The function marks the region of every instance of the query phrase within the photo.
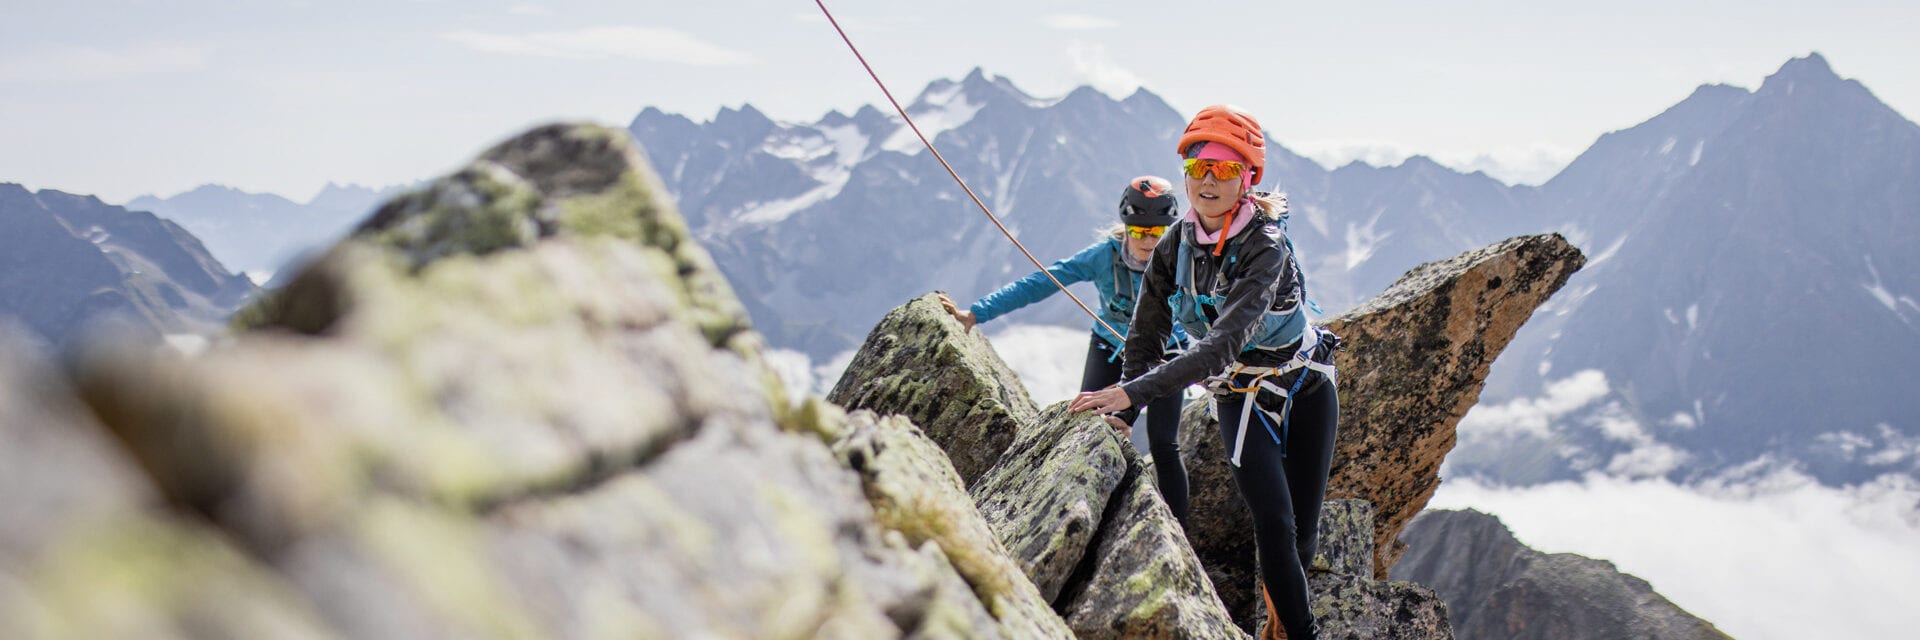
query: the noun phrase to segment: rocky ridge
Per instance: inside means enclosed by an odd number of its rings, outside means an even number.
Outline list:
[[[618,130],[556,124],[503,142],[460,171],[392,201],[277,292],[238,315],[235,336],[193,359],[136,346],[88,345],[56,371],[43,356],[8,358],[0,369],[0,431],[10,477],[0,501],[0,637],[592,637],[889,638],[1240,637],[1224,596],[1240,588],[1216,579],[1158,496],[1146,461],[1093,417],[1035,408],[996,354],[922,297],[874,330],[860,374],[841,381],[851,414],[816,400],[792,404],[761,359],[761,341],[725,280],[690,235],[646,162]],[[1364,507],[1331,507],[1319,609],[1331,637],[1450,638],[1432,593],[1376,581]],[[1457,307],[1502,299],[1442,282]]]

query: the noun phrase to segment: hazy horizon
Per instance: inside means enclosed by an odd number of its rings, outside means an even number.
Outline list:
[[[303,201],[329,182],[381,187],[441,174],[488,145],[539,122],[570,118],[624,124],[647,105],[703,121],[721,108],[750,104],[779,121],[799,122],[884,101],[811,2],[737,8],[677,5],[667,9],[598,0],[561,6],[535,2],[371,4],[352,8],[295,1],[260,3],[205,0],[168,4],[31,1],[0,27],[0,84],[10,95],[0,114],[0,180],[124,201],[140,195],[170,196],[210,183]],[[1920,81],[1904,68],[1920,51],[1908,34],[1920,7],[1858,1],[1833,3],[1812,14],[1795,3],[1621,3],[1605,7],[1501,1],[1462,8],[1401,1],[1350,7],[1249,7],[1226,15],[1273,37],[1241,39],[1238,59],[1186,41],[1222,14],[1167,10],[1144,2],[922,3],[910,14],[873,0],[846,0],[828,4],[902,100],[937,78],[958,78],[977,66],[1043,98],[1088,85],[1117,96],[1145,86],[1184,113],[1210,102],[1236,102],[1258,113],[1280,143],[1329,167],[1356,160],[1389,165],[1418,154],[1463,171],[1482,169],[1507,183],[1538,183],[1606,133],[1649,119],[1705,83],[1753,87],[1787,60],[1817,51],[1903,114],[1920,107]]]

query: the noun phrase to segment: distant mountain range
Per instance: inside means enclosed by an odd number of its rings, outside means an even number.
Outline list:
[[[125,204],[129,210],[149,211],[175,221],[201,239],[223,263],[262,280],[281,269],[304,253],[325,245],[342,236],[383,201],[408,187],[396,186],[377,189],[353,185],[329,184],[307,203],[297,203],[279,195],[247,192],[219,185],[207,185],[167,198],[143,195]]]
[[[1266,184],[1289,192],[1295,210],[1289,231],[1308,267],[1310,294],[1331,314],[1379,291],[1409,267],[1526,232],[1561,231],[1585,248],[1593,262],[1507,349],[1482,399],[1485,419],[1466,423],[1449,471],[1530,483],[1598,471],[1685,479],[1771,461],[1802,465],[1831,483],[1920,469],[1920,395],[1907,392],[1920,348],[1920,181],[1920,129],[1814,55],[1788,62],[1756,91],[1710,85],[1651,121],[1604,136],[1557,177],[1538,187],[1506,185],[1481,173],[1463,174],[1418,156],[1391,168],[1356,163],[1330,170],[1271,142]],[[854,346],[885,309],[932,288],[969,300],[1033,269],[988,224],[896,117],[869,107],[806,124],[775,122],[748,105],[701,122],[648,107],[629,126],[773,344],[826,359]],[[1037,99],[978,70],[959,81],[937,81],[922,91],[908,110],[970,184],[1044,261],[1068,256],[1112,220],[1120,184],[1140,173],[1174,177],[1173,140],[1185,118],[1144,89],[1119,101],[1086,87],[1058,99]],[[1087,324],[1067,302],[1054,300],[1009,321]]]
[[[108,325],[155,341],[166,334],[200,334],[213,330],[256,289],[246,278],[230,272],[181,226],[152,214],[109,205],[95,198],[47,190],[32,192],[19,185],[0,183],[0,321],[18,322],[49,345],[60,346],[94,328]]]

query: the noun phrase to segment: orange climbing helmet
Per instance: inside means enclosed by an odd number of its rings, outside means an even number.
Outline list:
[[[1191,146],[1198,142],[1214,142],[1226,145],[1245,158],[1252,170],[1251,184],[1258,184],[1262,179],[1265,161],[1264,146],[1264,136],[1259,122],[1247,111],[1231,105],[1217,104],[1203,108],[1190,122],[1178,142],[1177,153],[1184,158]]]

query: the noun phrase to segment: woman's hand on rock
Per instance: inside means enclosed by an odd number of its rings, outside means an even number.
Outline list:
[[[1131,400],[1123,389],[1115,385],[1096,391],[1079,393],[1069,406],[1069,411],[1090,411],[1097,414],[1108,414],[1126,409],[1133,405]]]
[[[939,294],[939,299],[945,310],[961,323],[965,330],[970,331],[975,325],[975,315],[969,310],[964,310],[958,307],[954,301],[944,294]]]

